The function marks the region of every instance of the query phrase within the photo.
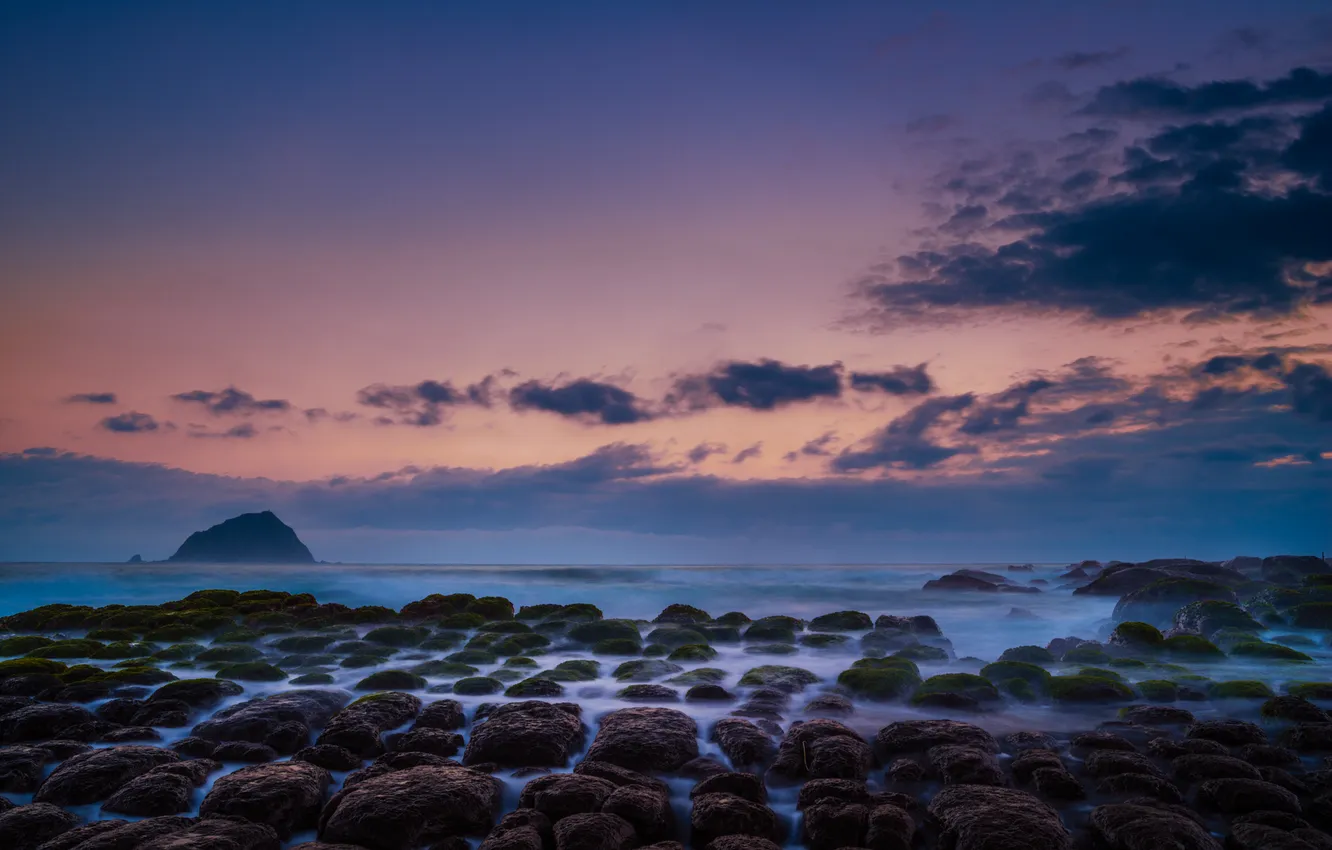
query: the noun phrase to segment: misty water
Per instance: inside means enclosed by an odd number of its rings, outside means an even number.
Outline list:
[[[1077,595],[1059,577],[1069,565],[1035,565],[1031,571],[1005,573],[1006,565],[937,565],[756,567],[398,566],[322,565],[304,566],[141,564],[11,564],[0,566],[0,616],[55,602],[92,605],[157,603],[181,598],[200,588],[265,589],[314,594],[320,602],[398,607],[436,592],[508,597],[516,607],[540,603],[593,603],[611,617],[650,620],[670,603],[687,603],[717,615],[738,610],[753,618],[782,614],[804,619],[846,609],[877,615],[930,615],[952,646],[952,659],[918,662],[922,678],[945,672],[974,672],[1010,647],[1045,644],[1067,635],[1104,641],[1112,628],[1116,597]],[[1091,729],[1114,717],[1115,708],[1005,702],[980,714],[857,701],[854,715],[840,719],[870,740],[885,724],[904,719],[954,717],[980,725],[997,735],[1023,729],[1065,735]],[[793,655],[755,655],[751,645],[715,643],[716,659],[681,663],[682,668],[719,668],[727,673],[721,684],[744,699],[745,687],[736,685],[743,672],[763,664],[792,665],[814,672],[821,682],[793,695],[786,723],[801,716],[801,707],[822,692],[833,690],[838,674],[861,656],[860,632],[849,632],[846,644],[825,649],[798,645]],[[1321,681],[1332,679],[1332,656],[1321,644],[1321,634],[1307,633],[1317,644],[1298,647],[1315,658],[1314,664],[1284,665],[1231,658],[1188,666],[1212,680],[1259,679],[1278,693],[1286,680]],[[615,696],[627,684],[610,676],[622,658],[602,658],[599,680],[565,685],[564,699],[580,703],[593,740],[599,715],[629,705]],[[921,590],[923,583],[963,567],[992,570],[1041,592],[999,593]],[[377,666],[349,669],[332,665],[320,669],[334,677],[332,687],[353,691],[357,682],[377,670],[401,669],[450,653],[402,649]],[[724,759],[706,731],[736,707],[734,703],[673,703],[698,721],[701,753]],[[1184,704],[1199,717],[1255,717],[1256,703],[1218,700]],[[424,701],[449,698],[462,702],[469,720],[479,704],[509,701],[503,695],[467,696],[448,693],[448,679],[433,680],[431,692],[418,692]],[[557,642],[535,660],[543,670],[569,659],[593,657],[587,649]],[[292,687],[288,683],[243,682],[245,694],[228,699],[216,709]],[[796,819],[794,790],[773,789],[771,805],[791,823]],[[670,779],[677,816],[687,823],[689,779]],[[504,770],[506,811],[517,806],[518,792],[527,780]],[[194,797],[195,812],[214,779],[246,765],[226,763]],[[187,728],[162,729],[161,747],[190,734]],[[114,817],[94,805],[73,809],[87,819]],[[1156,674],[1124,670],[1126,681],[1160,677]],[[503,669],[504,658],[497,664],[480,664],[480,677]],[[1078,664],[1055,664],[1051,673],[1076,672]],[[1286,627],[1262,634],[1266,640],[1296,632]],[[29,802],[32,795],[5,794],[14,803]],[[294,837],[289,845],[314,838],[308,831]],[[363,636],[373,625],[346,627]],[[346,775],[335,773],[333,791]],[[182,678],[211,672],[178,672]]]

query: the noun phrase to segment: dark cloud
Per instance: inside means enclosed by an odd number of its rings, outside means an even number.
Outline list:
[[[1284,152],[1282,159],[1285,165],[1295,171],[1304,175],[1317,178],[1319,186],[1323,191],[1332,192],[1332,103],[1320,111],[1304,118],[1300,134]]]
[[[1327,368],[1318,364],[1304,363],[1296,366],[1283,377],[1291,391],[1293,408],[1297,414],[1309,417],[1318,422],[1332,422],[1332,377]]]
[[[1245,80],[1212,81],[1189,87],[1164,78],[1151,77],[1125,81],[1102,87],[1080,112],[1085,115],[1140,119],[1182,116],[1206,116],[1225,112],[1266,107],[1318,102],[1332,97],[1332,74],[1324,74],[1309,68],[1295,68],[1285,77],[1261,83]]]
[[[330,419],[337,422],[349,422],[359,418],[359,414],[350,411],[330,412],[325,408],[319,407],[305,409],[302,413],[308,422],[313,423],[324,421]]]
[[[653,415],[635,394],[615,385],[590,379],[580,379],[560,385],[531,380],[513,387],[509,393],[509,403],[514,410],[539,410],[554,413],[561,416],[609,425],[631,424],[651,420]]]
[[[711,456],[724,453],[728,450],[725,444],[706,442],[694,446],[686,455],[691,464],[697,464],[701,463]]]
[[[959,429],[963,434],[976,435],[1015,428],[1029,413],[1031,400],[1037,394],[1054,386],[1054,382],[1038,377],[1013,386],[979,404],[972,407]]]
[[[965,446],[946,446],[930,440],[930,432],[938,427],[944,418],[970,408],[975,401],[975,395],[969,394],[941,397],[925,400],[866,440],[867,447],[861,450],[847,449],[832,459],[831,468],[838,472],[855,472],[878,468],[901,468],[919,470],[933,467],[954,456],[975,450]]]
[[[803,456],[824,457],[832,455],[830,448],[838,439],[838,435],[834,432],[830,431],[808,441],[798,450],[787,453],[783,458],[788,462],[792,462]]]
[[[865,392],[879,391],[894,395],[923,395],[932,392],[935,385],[927,371],[927,364],[921,363],[914,367],[898,366],[884,372],[851,372],[849,380],[850,387],[854,390]]]
[[[666,401],[667,407],[697,410],[720,406],[742,407],[753,410],[768,411],[788,404],[826,398],[839,398],[842,392],[841,363],[820,366],[788,365],[770,358],[755,362],[732,361],[720,364],[709,374],[680,377]]]
[[[200,390],[177,393],[170,397],[177,401],[201,405],[214,415],[238,415],[247,416],[257,412],[284,412],[290,410],[292,406],[289,401],[282,399],[258,399],[251,394],[237,389],[233,386],[217,392]]]
[[[761,456],[763,444],[762,442],[758,442],[738,452],[731,460],[732,464],[741,464],[753,458]]]
[[[114,404],[118,401],[115,393],[107,392],[95,392],[91,393],[81,393],[70,395],[64,400],[69,403],[82,403],[98,405],[109,404]]]
[[[131,411],[102,419],[99,424],[102,429],[118,433],[144,433],[157,431],[162,426],[152,415]]]
[[[399,423],[420,427],[429,427],[442,424],[447,409],[465,405],[488,407],[492,405],[496,379],[493,375],[459,390],[451,382],[428,379],[412,385],[373,384],[358,391],[357,402],[365,406],[394,412],[397,417],[382,416],[375,418],[378,425]],[[337,414],[340,422],[352,417],[347,414]],[[307,410],[307,418],[312,418]]]
[[[1104,66],[1115,62],[1127,56],[1130,51],[1126,45],[1110,50],[1085,52],[1077,51],[1067,52],[1056,57],[1051,60],[1052,65],[1063,70],[1071,71]]]
[[[246,422],[234,426],[223,431],[213,431],[205,429],[196,429],[189,432],[189,437],[215,439],[251,439],[258,435],[259,431],[253,424]]]

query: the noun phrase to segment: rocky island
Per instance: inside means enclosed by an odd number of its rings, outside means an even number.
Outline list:
[[[267,511],[243,514],[201,531],[192,533],[168,560],[175,562],[226,563],[279,563],[308,564],[316,562],[309,549],[300,540],[293,529],[281,521],[273,512]]]

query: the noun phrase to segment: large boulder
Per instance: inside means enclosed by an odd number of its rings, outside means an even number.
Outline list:
[[[10,850],[35,850],[44,843],[72,829],[80,820],[77,816],[49,803],[35,803],[29,805],[19,806],[0,812],[0,846]]]
[[[1171,576],[1124,594],[1114,608],[1113,616],[1117,621],[1132,620],[1144,622],[1160,627],[1171,625],[1175,611],[1190,603],[1209,600],[1235,603],[1237,599],[1235,592],[1225,584],[1206,578]]]
[[[1000,753],[1000,745],[987,731],[971,724],[950,720],[916,720],[896,722],[883,727],[875,737],[875,751],[882,757],[919,753],[923,753],[936,746],[944,745],[969,746],[993,753]]]
[[[146,746],[121,746],[94,750],[74,756],[61,764],[39,787],[34,796],[34,802],[62,805],[83,805],[107,799],[130,780],[158,766],[179,761],[181,757],[171,750]]]
[[[697,847],[705,847],[718,838],[736,835],[755,836],[781,843],[785,831],[776,813],[765,805],[728,793],[710,793],[694,797],[691,813],[692,840]]]
[[[217,742],[240,741],[263,744],[271,747],[279,754],[291,755],[309,744],[311,729],[325,726],[335,714],[347,704],[351,696],[344,691],[303,689],[249,700],[227,708],[199,724],[190,732],[193,736]]]
[[[601,719],[600,727],[585,757],[589,761],[605,761],[633,770],[645,772],[673,772],[699,755],[697,726],[694,720],[682,712],[665,708],[643,707],[623,709],[612,712]]]
[[[1164,847],[1173,850],[1221,850],[1221,844],[1183,810],[1166,806],[1127,804],[1100,805],[1090,813],[1090,828],[1102,846],[1111,850],[1157,850]]]
[[[21,793],[29,793],[35,790],[40,783],[44,765],[55,758],[49,750],[35,746],[16,745],[0,747],[0,792]]]
[[[280,838],[287,839],[293,832],[313,827],[316,823],[332,778],[326,770],[308,762],[288,761],[247,767],[218,778],[199,809],[202,816],[226,816],[243,818],[252,822],[271,826]]]
[[[929,815],[939,825],[941,846],[962,850],[1066,850],[1072,846],[1070,836],[1054,810],[1030,794],[1012,789],[973,785],[954,785],[943,788],[931,801],[928,808]]]
[[[329,720],[317,743],[341,746],[362,757],[376,757],[384,752],[382,737],[384,733],[401,726],[414,718],[421,709],[421,700],[413,695],[395,692],[387,692],[368,695],[357,700],[341,710]]]
[[[1215,632],[1227,628],[1250,632],[1260,632],[1266,628],[1251,616],[1248,612],[1235,603],[1213,600],[1189,602],[1176,612],[1173,619],[1173,627],[1177,632],[1197,634],[1210,639]]]
[[[505,767],[562,767],[583,746],[586,731],[581,722],[579,708],[576,704],[527,701],[505,704],[495,708],[480,722],[474,724],[463,757],[463,765],[493,763]]]
[[[635,846],[637,841],[633,826],[621,816],[608,813],[586,813],[572,816],[554,824],[555,850],[626,850]]]
[[[774,758],[777,751],[777,745],[770,736],[750,721],[742,718],[722,718],[714,726],[710,736],[711,740],[716,743],[735,769],[740,770],[757,766],[765,766]]]
[[[134,845],[134,850],[279,850],[281,843],[274,829],[268,825],[232,817],[206,817],[194,822],[187,830],[170,832],[145,843]],[[114,850],[128,850],[117,846]],[[78,850],[91,850],[91,848],[78,848]],[[98,847],[98,850],[112,850]]]
[[[62,737],[62,733],[89,724],[99,723],[97,716],[80,706],[56,703],[41,703],[31,705],[0,715],[0,743],[21,743],[50,740]]]
[[[1264,580],[1290,586],[1300,586],[1306,576],[1332,573],[1332,567],[1320,557],[1310,555],[1304,556],[1283,555],[1264,558],[1261,567],[1261,575]]]
[[[320,821],[319,836],[322,841],[356,844],[372,850],[408,850],[450,837],[485,835],[491,828],[500,807],[500,788],[496,780],[489,775],[460,766],[421,766],[395,771],[369,779],[334,795],[325,809]]]
[[[604,803],[616,789],[615,785],[606,779],[584,774],[565,774],[561,773],[540,776],[528,782],[523,788],[519,797],[519,807],[526,809],[533,809],[547,816],[553,824],[564,818],[573,815],[600,811]]]
[[[161,816],[131,823],[120,819],[94,821],[67,831],[41,845],[39,850],[135,850],[159,838],[188,830],[196,823],[193,818],[173,816]]]
[[[1001,786],[1008,785],[995,754],[985,750],[968,746],[942,745],[930,749],[926,754],[933,772],[940,777],[946,785],[978,785]]]
[[[793,724],[782,740],[771,769],[773,773],[792,779],[819,778],[866,779],[873,760],[872,749],[856,732],[838,721],[827,719],[816,719]]]

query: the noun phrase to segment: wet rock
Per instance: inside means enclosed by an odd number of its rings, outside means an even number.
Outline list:
[[[216,781],[200,807],[200,816],[226,816],[243,818],[252,822],[271,826],[281,839],[288,838],[292,832],[314,827],[332,778],[326,770],[310,763],[292,761],[246,767],[221,777]]]
[[[571,704],[554,704],[537,701],[526,701],[499,706],[491,711],[482,722],[474,724],[463,758],[463,765],[493,763],[507,767],[563,767],[572,754],[582,747],[585,735],[578,707]]]
[[[271,747],[264,744],[255,743],[244,741],[231,741],[219,744],[215,747],[210,757],[219,761],[247,763],[251,764],[272,762],[279,758],[279,753]]]
[[[451,758],[462,749],[465,743],[462,735],[438,729],[426,728],[415,728],[409,732],[399,735],[390,736],[388,740],[389,748],[395,752],[424,752]]]
[[[10,850],[35,850],[42,844],[73,828],[80,820],[77,816],[49,803],[34,803],[29,805],[19,806],[0,812],[0,846]]]
[[[1221,845],[1203,827],[1176,809],[1132,804],[1113,804],[1096,807],[1090,815],[1090,830],[1108,850],[1157,850],[1164,847],[1173,850],[1221,850]]]
[[[988,732],[974,725],[952,720],[915,720],[890,724],[879,731],[875,739],[875,750],[882,756],[924,752],[933,747],[943,745],[968,746],[994,753],[1000,752],[999,744]]]
[[[534,810],[520,808],[504,816],[490,832],[480,846],[480,850],[540,850],[554,845],[554,834],[552,825],[548,817]]]
[[[1061,801],[1082,799],[1086,796],[1084,787],[1073,775],[1063,768],[1043,767],[1031,771],[1031,782],[1038,794],[1047,798]]]
[[[720,793],[731,794],[761,804],[767,804],[767,792],[762,778],[754,774],[735,772],[726,772],[709,777],[699,782],[690,792],[690,799],[707,794]],[[806,791],[813,786],[816,790],[824,783],[846,783],[846,780],[813,780],[801,787],[801,801],[799,808],[804,808]],[[863,784],[851,783],[856,785],[863,789]]]
[[[27,706],[0,716],[0,743],[23,743],[58,738],[68,731],[87,724],[96,724],[99,720],[84,707],[66,704],[41,703]]]
[[[855,731],[837,721],[826,719],[815,719],[809,721],[793,724],[784,736],[771,769],[773,773],[792,779],[818,778],[866,779],[873,760],[872,749]]]
[[[1231,850],[1315,850],[1332,844],[1308,843],[1291,832],[1275,827],[1259,824],[1238,824],[1233,827],[1226,845]]]
[[[1228,755],[1210,754],[1197,755],[1182,755],[1172,760],[1171,766],[1175,778],[1187,782],[1202,781],[1212,779],[1233,778],[1260,779],[1257,768],[1246,762]]]
[[[35,802],[63,805],[83,805],[107,799],[128,781],[162,764],[178,761],[180,757],[170,750],[144,746],[122,746],[95,750],[75,756],[64,762],[40,785],[34,796]]]
[[[1099,750],[1114,750],[1130,752],[1136,751],[1136,747],[1131,742],[1119,735],[1109,732],[1098,731],[1077,734],[1070,741],[1072,749],[1080,751]]]
[[[686,702],[727,702],[736,700],[736,696],[720,685],[709,683],[702,683],[689,688],[684,697]]]
[[[1259,744],[1268,743],[1267,734],[1262,728],[1252,723],[1232,719],[1200,721],[1188,727],[1185,734],[1189,738],[1209,740],[1228,746],[1241,746],[1247,744]]]
[[[172,743],[169,749],[187,758],[210,758],[218,745],[214,742],[200,738],[189,736]]]
[[[1020,784],[1025,784],[1029,782],[1035,770],[1044,768],[1051,769],[1066,770],[1064,763],[1057,752],[1050,750],[1031,749],[1022,752],[1013,760],[1010,766],[1015,780]]]
[[[843,717],[852,715],[855,710],[852,701],[840,695],[834,694],[823,694],[806,703],[804,710],[806,714],[817,716]]]
[[[1186,725],[1194,722],[1194,716],[1190,711],[1172,706],[1143,705],[1128,707],[1121,712],[1120,716],[1126,722],[1151,726],[1160,725]]]
[[[106,732],[98,737],[98,741],[108,743],[152,742],[162,740],[162,735],[150,727],[120,727]]]
[[[1260,776],[1263,780],[1280,786],[1298,795],[1308,795],[1312,793],[1309,785],[1282,768],[1274,767],[1259,767],[1258,771]],[[1310,773],[1302,776],[1309,777]]]
[[[1282,767],[1298,763],[1300,758],[1296,753],[1286,747],[1260,744],[1249,744],[1240,748],[1238,752],[1239,758],[1253,765],[1260,766]]]
[[[192,736],[218,742],[241,741],[267,745],[281,754],[291,754],[308,745],[311,729],[323,726],[350,709],[339,711],[349,698],[345,691],[302,689],[249,700],[227,708],[194,727]]]
[[[1059,747],[1057,741],[1051,736],[1042,732],[1020,731],[1005,735],[1002,742],[1004,752],[1015,754],[1031,749],[1038,749],[1055,750]]]
[[[1167,803],[1177,804],[1182,802],[1182,795],[1175,785],[1157,776],[1139,773],[1122,773],[1107,777],[1098,783],[1097,789],[1099,793],[1124,795],[1130,797],[1152,797]]]
[[[44,765],[53,760],[53,755],[47,749],[35,746],[13,745],[0,748],[0,792],[21,793],[30,793],[38,787],[42,776]]]
[[[341,710],[329,720],[316,743],[341,746],[362,757],[376,757],[384,752],[381,736],[386,732],[403,725],[414,718],[421,709],[421,700],[411,694],[388,692],[360,698]]]
[[[571,816],[554,825],[555,845],[557,850],[627,850],[635,845],[636,839],[633,827],[624,818],[608,813],[591,813]]]
[[[135,778],[124,784],[106,800],[102,807],[103,811],[141,817],[149,817],[179,814],[190,810],[195,785],[186,777],[165,773],[150,772]]]
[[[715,758],[705,756],[701,756],[689,761],[678,770],[679,774],[686,778],[699,779],[719,773],[729,772],[730,768]]]
[[[783,850],[780,846],[769,839],[748,835],[730,835],[718,838],[706,845],[706,850]]]
[[[1136,753],[1107,750],[1097,750],[1089,754],[1084,762],[1084,769],[1087,774],[1098,779],[1125,773],[1137,773],[1160,776],[1162,772],[1148,758]]]
[[[133,850],[278,850],[282,846],[274,829],[268,825],[231,817],[204,817],[195,822],[186,830],[172,832],[136,846]]]
[[[608,781],[594,776],[575,774],[551,774],[538,777],[525,784],[519,798],[519,807],[538,810],[555,823],[566,817],[577,814],[597,812],[616,787]]]
[[[824,798],[805,809],[801,825],[805,843],[812,850],[834,850],[838,848],[860,846],[867,829],[868,807],[859,803],[850,803]]]
[[[292,760],[311,763],[330,771],[349,771],[360,767],[363,761],[360,757],[343,747],[325,744],[321,744],[303,749],[292,756]]]
[[[489,830],[498,811],[500,800],[498,783],[489,775],[463,767],[423,766],[396,771],[372,778],[340,792],[330,800],[321,818],[319,836],[323,841],[359,844],[373,850],[407,850],[450,836],[483,835]]]
[[[908,850],[912,847],[915,830],[915,824],[913,818],[904,808],[889,804],[880,804],[872,807],[867,815],[865,845],[874,850]]]
[[[166,683],[156,690],[149,698],[150,702],[165,700],[180,701],[197,708],[213,708],[226,697],[242,695],[244,689],[234,682],[221,679],[184,679]]]
[[[450,731],[463,728],[465,724],[465,717],[463,707],[457,700],[445,699],[427,704],[415,720],[413,730],[426,728]]]
[[[1279,811],[1295,814],[1301,813],[1301,806],[1295,794],[1275,784],[1260,780],[1251,779],[1230,778],[1209,780],[1201,784],[1198,789],[1198,805],[1227,814],[1242,814],[1263,810]]]
[[[1309,752],[1323,752],[1332,750],[1332,723],[1300,723],[1282,732],[1280,739],[1282,744],[1302,753]]]
[[[665,793],[669,793],[669,787],[662,780],[606,762],[594,762],[582,761],[573,769],[575,774],[594,776],[610,782],[617,787],[639,786],[646,787]]]
[[[697,726],[692,718],[680,711],[664,708],[644,707],[624,709],[612,712],[601,719],[599,729],[585,757],[588,761],[605,761],[633,770],[652,772],[672,772],[698,755]]]
[[[886,776],[893,781],[909,783],[922,781],[925,777],[924,767],[914,760],[904,758],[892,761],[886,771]]]
[[[765,806],[732,794],[717,793],[697,796],[693,801],[691,820],[693,843],[698,846],[705,846],[721,836],[741,835],[762,837],[774,842],[781,842],[784,836],[784,830],[775,812]]]
[[[942,778],[944,785],[965,784],[1003,786],[1008,784],[995,756],[988,751],[973,747],[950,745],[942,745],[930,749],[926,754],[934,773]]]
[[[169,762],[154,768],[142,776],[165,774],[178,776],[186,778],[193,786],[198,787],[204,785],[210,775],[223,767],[220,763],[209,759],[194,759],[175,762]]]
[[[1211,755],[1225,755],[1229,752],[1225,746],[1215,741],[1204,739],[1187,739],[1176,741],[1162,737],[1158,737],[1149,740],[1146,747],[1149,753],[1162,758],[1171,759],[1190,754]]]
[[[1315,704],[1304,698],[1296,696],[1283,695],[1270,698],[1264,702],[1260,708],[1260,714],[1266,718],[1303,722],[1321,723],[1328,721],[1328,715]]]
[[[943,788],[930,802],[928,812],[940,828],[940,844],[958,850],[987,850],[1001,848],[1005,850],[1066,850],[1071,847],[1069,834],[1054,811],[1032,795],[1016,790],[984,786],[955,785]]]
[[[640,785],[630,785],[617,788],[606,799],[601,808],[602,813],[617,815],[628,822],[641,842],[656,842],[668,840],[675,835],[675,818],[668,795],[664,790]]]
[[[180,728],[188,725],[190,706],[182,700],[161,699],[144,703],[128,720],[118,721],[127,725],[142,726],[153,726],[169,728]]]

